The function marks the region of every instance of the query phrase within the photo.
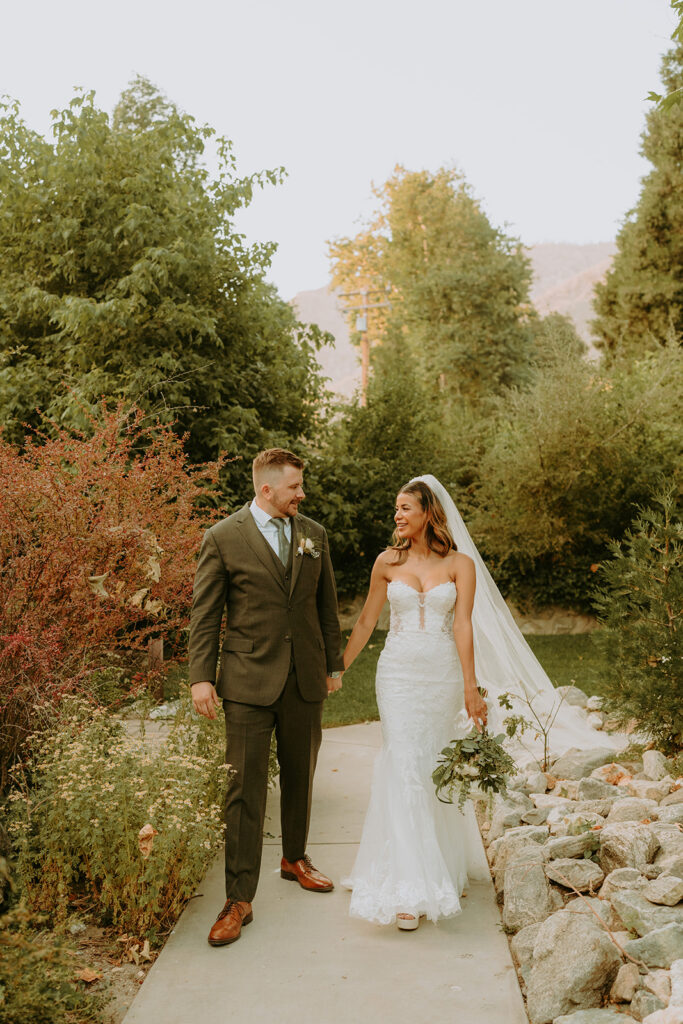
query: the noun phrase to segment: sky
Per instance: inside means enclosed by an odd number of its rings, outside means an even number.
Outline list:
[[[18,100],[27,123],[48,134],[51,108],[66,106],[76,86],[95,90],[99,106],[112,110],[120,93],[137,73],[148,77],[179,106],[233,141],[241,174],[284,165],[288,174],[285,184],[259,191],[235,224],[252,241],[275,241],[278,245],[269,276],[286,300],[300,291],[322,287],[330,280],[327,240],[356,233],[373,209],[372,184],[382,185],[398,163],[411,170],[456,166],[465,176],[492,222],[529,245],[541,242],[588,243],[613,239],[625,214],[637,201],[640,180],[649,167],[638,153],[649,91],[658,89],[661,55],[669,48],[674,19],[668,0],[354,0],[333,3],[319,0],[118,0],[115,4],[92,0],[37,0],[23,4],[0,0],[0,92]]]

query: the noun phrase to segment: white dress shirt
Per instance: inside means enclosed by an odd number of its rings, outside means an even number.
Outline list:
[[[269,514],[259,506],[254,498],[251,503],[250,510],[253,517],[260,532],[264,537],[278,558],[279,556],[279,537],[278,530]],[[289,543],[291,544],[292,532],[291,517],[284,517],[285,530],[285,534]]]

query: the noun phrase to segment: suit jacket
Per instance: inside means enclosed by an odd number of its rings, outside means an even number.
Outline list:
[[[217,692],[222,698],[262,706],[272,704],[282,691],[293,660],[302,699],[317,702],[327,697],[326,677],[329,672],[343,669],[336,591],[326,532],[320,524],[298,513],[292,520],[292,556],[289,567],[284,567],[256,525],[248,503],[237,512],[206,530],[202,543],[194,583],[189,646],[190,683],[216,680]],[[301,538],[311,538],[319,555],[296,554]],[[220,654],[220,667],[217,673],[221,624],[224,608],[227,612],[227,622]]]

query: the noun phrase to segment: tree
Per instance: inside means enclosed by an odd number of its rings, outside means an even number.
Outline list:
[[[96,107],[93,93],[77,94],[65,110],[53,111],[54,144],[27,128],[15,103],[0,109],[0,419],[7,440],[23,443],[25,425],[38,423],[37,405],[60,421],[85,426],[102,396],[135,400],[186,435],[191,460],[204,462],[222,450],[250,452],[267,443],[289,441],[310,429],[319,396],[314,357],[317,333],[298,325],[291,309],[262,278],[274,246],[247,245],[231,224],[234,213],[251,200],[254,189],[281,180],[281,169],[238,178],[230,142],[181,111],[146,80],[138,78],[123,95],[112,117]],[[212,178],[202,161],[210,141],[215,148],[218,170]],[[246,471],[232,467],[227,486]]]
[[[658,107],[648,112],[641,153],[653,164],[653,170],[644,178],[637,206],[629,213],[617,238],[618,250],[605,282],[596,286],[594,305],[597,316],[592,325],[600,346],[612,357],[621,352],[631,356],[668,343],[683,333],[683,171],[681,165],[681,153],[683,149],[683,103],[676,102],[663,107]],[[662,79],[668,94],[683,86],[683,40],[662,58]]]
[[[492,226],[460,174],[453,170],[411,173],[400,167],[376,193],[380,206],[371,223],[354,238],[342,238],[330,244],[334,284],[348,292],[364,287],[390,292],[392,312],[377,314],[369,325],[369,339],[377,346],[390,338],[405,337],[429,392],[475,399],[524,379],[533,343],[530,321],[534,315],[528,299],[532,268],[519,243]]]
[[[683,681],[683,527],[675,482],[669,481],[655,497],[651,508],[642,509],[621,543],[611,545],[612,558],[601,565],[597,604],[605,627],[598,635],[608,669],[605,683],[609,709],[623,725],[635,716],[639,729],[667,753],[677,753],[683,744],[683,712],[680,699]]]

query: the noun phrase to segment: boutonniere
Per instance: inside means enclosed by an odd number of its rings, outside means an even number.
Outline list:
[[[320,555],[320,551],[316,548],[315,543],[310,537],[302,536],[299,541],[297,551],[297,556],[302,556],[307,555],[313,558],[318,558]]]

